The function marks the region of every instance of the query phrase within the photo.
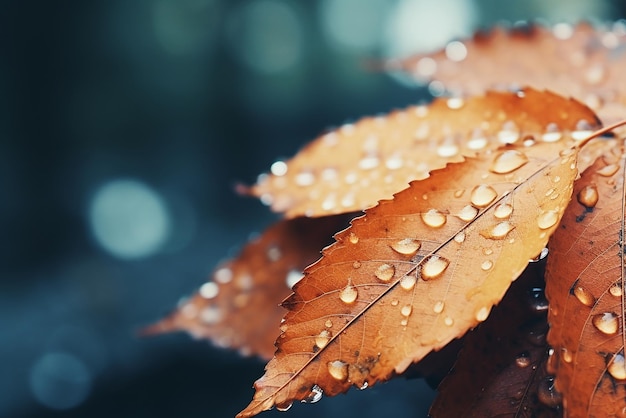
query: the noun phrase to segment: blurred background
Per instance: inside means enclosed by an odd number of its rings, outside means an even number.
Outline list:
[[[443,46],[447,41],[501,21],[541,18],[549,22],[617,19],[626,17],[624,1],[372,0],[200,0],[14,1],[0,1],[0,395],[0,417],[230,417],[246,406],[252,395],[251,383],[263,373],[263,363],[178,334],[140,340],[134,331],[171,311],[179,299],[199,288],[217,262],[234,254],[252,233],[260,231],[276,217],[255,200],[237,196],[232,190],[236,183],[250,184],[277,159],[288,157],[323,131],[361,116],[380,113],[429,99],[428,88],[412,85],[396,75],[372,72],[365,64],[371,59],[398,57]],[[393,412],[396,417],[425,416],[433,393],[421,381],[395,381],[312,405],[296,405],[287,415],[272,411],[265,416],[379,416]]]

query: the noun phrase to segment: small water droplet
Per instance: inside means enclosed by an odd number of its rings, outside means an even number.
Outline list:
[[[531,363],[531,360],[528,353],[524,352],[517,356],[515,360],[516,365],[520,368],[524,368],[528,367]]]
[[[199,294],[204,298],[207,299],[211,299],[217,296],[219,292],[219,286],[214,282],[207,282],[202,285],[199,290]]]
[[[482,307],[477,311],[475,315],[475,319],[480,322],[484,321],[488,318],[490,310],[488,307]]]
[[[230,268],[226,267],[222,267],[217,270],[214,275],[214,278],[216,282],[224,284],[228,283],[232,280],[233,276],[233,272]]]
[[[571,133],[571,136],[574,140],[579,141],[583,140],[590,136],[593,132],[593,126],[586,120],[579,120],[576,126],[576,130]]]
[[[351,281],[349,280],[348,284],[346,286],[340,293],[340,300],[345,303],[347,304],[351,304],[355,302],[358,296],[358,293],[356,287],[352,285]]]
[[[596,85],[601,83],[604,79],[606,75],[606,71],[605,67],[601,64],[597,63],[588,68],[585,72],[584,76],[586,81],[591,85]]]
[[[486,207],[494,201],[498,195],[495,189],[491,186],[482,184],[475,187],[474,188],[471,193],[471,202],[474,206],[481,207]]]
[[[426,281],[434,279],[440,277],[449,265],[449,260],[439,256],[435,255],[428,257],[424,262],[421,269],[421,277]]]
[[[458,97],[450,97],[446,102],[447,105],[449,109],[453,109],[454,110],[459,109],[464,106],[464,101],[462,98]]]
[[[398,299],[394,299],[391,301],[391,305],[393,306],[397,306],[399,304],[399,300]]]
[[[539,385],[537,391],[538,398],[541,403],[551,408],[555,409],[560,406],[562,401],[562,397],[560,393],[556,391],[554,384],[554,376],[549,376],[542,380]]]
[[[445,325],[450,327],[454,324],[454,320],[450,317],[445,317],[444,319],[444,323]]]
[[[543,142],[554,142],[559,141],[562,137],[562,133],[559,128],[557,124],[553,123],[550,123],[546,128],[546,130],[544,134],[543,134],[541,138]]]
[[[393,265],[387,264],[381,264],[375,271],[375,276],[380,280],[384,282],[386,282],[390,281],[393,277],[395,273],[395,268]]]
[[[367,381],[364,381],[362,385],[359,388],[359,390],[365,390],[369,385]]]
[[[556,224],[558,220],[558,216],[557,212],[553,210],[549,210],[539,215],[537,219],[537,224],[540,229],[546,229],[550,228]]]
[[[496,206],[494,210],[494,216],[499,219],[504,219],[509,218],[513,211],[513,206],[507,203],[501,203]]]
[[[408,325],[408,321],[405,317],[405,319],[402,319],[400,322],[400,323],[402,326],[406,326]]]
[[[457,216],[462,220],[468,222],[474,219],[478,214],[479,210],[475,207],[471,205],[465,205],[458,214]]]
[[[212,325],[220,322],[223,316],[222,311],[216,306],[208,306],[201,310],[200,314],[200,318],[203,323],[208,325]]]
[[[331,328],[333,325],[332,321],[329,319],[325,321],[325,325],[327,328]]]
[[[624,356],[620,353],[614,355],[609,364],[607,368],[610,375],[614,378],[618,380],[626,380],[626,364]]]
[[[348,376],[348,364],[339,360],[335,360],[327,363],[327,367],[330,375],[335,379],[339,381],[345,381]]]
[[[416,277],[412,275],[408,275],[403,277],[400,281],[400,285],[403,289],[408,290],[412,290],[415,285],[417,281]]]
[[[424,223],[428,226],[434,228],[438,228],[444,225],[447,219],[445,214],[442,213],[435,209],[431,209],[424,213],[421,213],[421,217]]]
[[[396,170],[402,168],[404,164],[404,160],[402,159],[401,155],[397,154],[395,154],[391,156],[385,161],[385,166],[390,170]]]
[[[499,174],[506,174],[514,171],[526,164],[528,161],[528,157],[523,153],[517,150],[505,150],[497,155],[494,159],[489,171]]]
[[[322,399],[323,395],[323,391],[318,385],[314,385],[311,389],[311,393],[306,398],[302,400],[303,403],[307,403],[312,404],[317,402]]]
[[[561,357],[565,363],[570,363],[573,361],[573,357],[571,352],[565,348],[562,348],[561,351]]]
[[[276,411],[277,410],[281,412],[285,412],[289,410],[292,406],[293,405],[292,401],[287,403],[282,404],[278,405],[277,403],[276,407]]]
[[[444,302],[442,301],[437,301],[433,307],[433,312],[437,313],[441,313],[443,310],[445,306]]]
[[[613,335],[617,333],[619,329],[619,324],[618,317],[615,313],[611,312],[607,312],[593,316],[592,321],[593,325],[600,331],[605,334],[609,335]]]
[[[454,241],[458,243],[463,243],[465,240],[466,236],[465,232],[461,231],[462,232],[457,233],[454,238]]]
[[[458,62],[463,61],[467,56],[468,51],[466,46],[462,42],[458,41],[451,41],[446,45],[445,50],[445,54],[447,58],[451,61]]]
[[[596,299],[590,291],[580,285],[576,285],[573,290],[574,296],[584,305],[590,307],[596,303]]]
[[[404,255],[415,255],[421,246],[421,242],[415,239],[410,238],[406,238],[391,244],[391,248],[398,253]]]
[[[413,309],[411,305],[407,304],[408,305],[404,305],[401,309],[401,315],[407,317],[411,315]]]
[[[487,271],[493,267],[493,262],[489,260],[486,260],[481,263],[481,269],[485,271]]]
[[[362,263],[359,261],[354,261],[353,264],[353,268],[355,269],[359,269],[361,267]]]
[[[587,185],[581,189],[577,195],[577,199],[579,203],[588,208],[593,208],[597,204],[599,197],[598,191],[595,185]]]
[[[484,230],[480,232],[481,236],[490,239],[495,239],[497,240],[504,239],[510,231],[511,232],[515,227],[508,221],[502,221],[497,224],[488,230]]]
[[[459,198],[465,193],[465,189],[459,189],[454,192],[454,196],[455,198]]]
[[[614,175],[619,169],[620,168],[618,164],[609,164],[604,167],[596,171],[596,173],[602,176],[606,177],[610,177]]]
[[[514,143],[520,139],[520,133],[516,125],[513,121],[506,121],[503,125],[501,130],[497,134],[498,140],[503,144],[510,144]]]
[[[623,293],[623,291],[621,285],[618,283],[614,284],[609,290],[610,294],[613,296],[617,297],[621,297]]]
[[[357,244],[359,241],[359,239],[357,235],[353,232],[351,232],[349,236],[349,239],[350,243],[355,244]]]
[[[358,165],[360,169],[365,170],[371,170],[379,166],[379,158],[375,155],[367,155],[359,161]]]
[[[549,348],[547,353],[548,357],[546,361],[546,369],[547,373],[552,374],[556,374],[558,370],[559,362],[558,356],[557,356],[555,351],[553,348]]]
[[[315,183],[315,176],[312,171],[308,170],[303,170],[296,175],[294,180],[295,180],[296,185],[303,187],[309,186]]]
[[[540,287],[534,287],[529,291],[530,307],[532,311],[538,314],[542,314],[548,311],[549,306],[545,294],[544,289]]]
[[[324,329],[316,336],[315,341],[315,345],[320,349],[324,348],[327,345],[330,340],[332,336],[331,332],[325,329]]]

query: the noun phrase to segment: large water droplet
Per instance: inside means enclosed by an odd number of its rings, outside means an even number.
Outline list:
[[[399,241],[395,242],[390,245],[393,250],[400,254],[405,255],[415,255],[421,246],[421,242],[415,239],[407,238]]]
[[[542,380],[539,385],[537,391],[538,398],[540,402],[549,407],[555,409],[560,406],[562,401],[562,397],[560,393],[556,391],[554,384],[554,376],[549,376]]]
[[[616,283],[609,289],[609,293],[613,296],[617,297],[621,297],[623,293],[623,291],[620,283]]]
[[[555,142],[561,139],[562,137],[562,133],[559,128],[555,123],[550,123],[546,128],[546,132],[542,135],[541,139],[545,142]]]
[[[403,289],[408,290],[412,290],[415,285],[417,281],[416,277],[412,275],[408,275],[403,277],[400,281],[400,285]]]
[[[486,271],[490,270],[493,266],[493,262],[490,260],[486,260],[481,263],[481,269],[485,271]]]
[[[330,375],[335,379],[341,381],[345,381],[348,376],[348,364],[339,360],[335,360],[327,363],[327,367]]]
[[[596,171],[596,173],[602,176],[606,177],[610,177],[614,175],[619,169],[619,165],[615,164],[609,164],[604,167]]]
[[[458,243],[462,243],[465,241],[466,235],[464,231],[461,231],[454,236],[454,241]]]
[[[412,312],[412,305],[406,304],[408,305],[404,305],[401,309],[401,315],[402,315],[406,317],[410,316]]]
[[[481,207],[486,207],[495,200],[498,195],[495,189],[491,186],[482,184],[475,187],[474,188],[471,193],[471,202],[474,206]]]
[[[395,273],[395,268],[393,265],[387,264],[381,264],[375,271],[375,276],[380,280],[384,282],[386,282],[390,281],[393,277]]]
[[[506,174],[514,171],[526,164],[528,161],[528,157],[523,153],[517,150],[507,150],[500,153],[495,157],[493,162],[489,170],[498,174]]]
[[[425,280],[430,280],[435,279],[442,275],[444,271],[445,271],[449,264],[449,260],[439,256],[434,255],[427,258],[424,262],[422,266],[421,273],[421,277]]]
[[[618,380],[626,380],[626,364],[624,356],[620,353],[614,355],[607,368],[610,375],[614,378]]]
[[[599,197],[598,191],[595,185],[587,185],[581,189],[577,195],[577,199],[579,203],[588,208],[593,208],[597,204]]]
[[[511,232],[515,227],[508,221],[502,221],[497,224],[488,230],[484,230],[480,232],[481,236],[490,239],[495,239],[497,240],[504,239],[510,231]]]
[[[484,321],[488,318],[490,310],[488,307],[482,307],[477,311],[475,315],[475,319],[480,322]]]
[[[590,291],[580,285],[576,285],[573,290],[574,296],[584,305],[590,307],[594,305],[596,301],[596,299]]]
[[[323,391],[318,385],[314,385],[311,389],[311,393],[306,398],[301,401],[304,403],[311,403],[309,404],[315,403],[322,399],[323,395]]]
[[[514,122],[508,121],[503,124],[501,131],[498,132],[497,135],[499,141],[504,144],[510,144],[514,143],[519,140],[520,136],[520,132]]]
[[[546,229],[550,228],[556,224],[558,220],[558,212],[550,210],[539,215],[537,219],[537,224],[540,229]]]
[[[446,215],[435,209],[431,209],[424,213],[421,213],[421,217],[424,223],[428,226],[434,228],[438,228],[442,226],[446,223]]]
[[[593,127],[588,121],[583,119],[578,121],[576,127],[575,131],[571,132],[571,136],[574,140],[579,141],[583,140],[590,136],[593,132]]]
[[[504,219],[509,218],[513,211],[513,206],[507,203],[501,203],[496,206],[494,210],[494,216],[499,219]]]
[[[592,321],[593,325],[601,332],[608,335],[613,335],[617,333],[619,329],[619,324],[618,317],[615,313],[611,312],[607,312],[593,316]]]
[[[468,222],[474,219],[478,214],[479,210],[475,207],[471,205],[465,205],[458,214],[457,216],[462,220]]]
[[[293,404],[292,402],[288,402],[283,404],[278,404],[276,405],[276,409],[281,412],[285,412],[289,410],[292,406]]]
[[[437,313],[441,313],[443,310],[445,306],[445,303],[442,301],[437,301],[433,307],[433,312]]]
[[[351,304],[355,302],[358,296],[358,292],[355,286],[352,285],[351,281],[349,281],[345,288],[340,292],[340,300],[345,303],[347,304]]]
[[[328,343],[332,337],[332,333],[328,330],[324,329],[316,336],[315,341],[315,345],[320,349],[324,348]]]

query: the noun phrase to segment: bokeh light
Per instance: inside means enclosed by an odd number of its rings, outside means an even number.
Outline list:
[[[59,410],[66,410],[80,405],[87,397],[91,388],[92,380],[90,372],[82,361],[69,353],[59,352],[51,352],[44,355],[32,366],[30,377],[30,384],[32,392],[37,401],[48,408]]]

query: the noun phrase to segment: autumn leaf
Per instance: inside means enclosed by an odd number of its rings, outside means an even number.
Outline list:
[[[549,27],[536,24],[518,26],[508,29],[500,27],[487,32],[477,33],[472,39],[451,42],[443,49],[432,54],[414,56],[407,59],[392,61],[388,65],[390,69],[403,69],[420,82],[432,82],[431,87],[436,90],[446,90],[454,95],[467,96],[482,94],[485,90],[497,88],[517,88],[521,85],[550,90],[565,96],[570,96],[582,101],[595,110],[604,123],[608,125],[622,119],[626,113],[626,85],[623,81],[623,69],[626,65],[626,27],[622,21],[602,26],[584,23],[574,26],[567,24],[559,24]]]
[[[560,417],[560,399],[554,390],[553,377],[547,374],[545,367],[548,355],[548,346],[545,338],[548,326],[546,319],[548,304],[543,292],[543,262],[530,265],[511,287],[501,303],[495,307],[489,318],[477,328],[466,335],[461,353],[453,369],[438,388],[439,393],[432,405],[429,415],[434,418],[457,417],[554,417]]]
[[[624,358],[624,249],[623,239],[625,228],[624,202],[625,190],[624,179],[626,166],[623,146],[607,153],[585,172],[574,188],[575,197],[565,213],[561,224],[550,243],[550,255],[547,267],[547,294],[550,304],[549,321],[550,325],[549,342],[554,348],[554,366],[556,373],[556,388],[561,392],[568,417],[597,417],[620,416],[626,412],[626,368]]]
[[[285,212],[287,218],[301,215],[316,216],[362,210],[375,205],[378,201],[391,198],[394,193],[405,188],[410,181],[426,178],[432,170],[444,167],[446,163],[462,161],[464,156],[475,156],[477,152],[486,152],[508,143],[532,145],[535,141],[554,141],[560,139],[562,130],[571,131],[573,137],[580,140],[600,125],[594,113],[577,102],[565,99],[552,93],[526,89],[517,93],[507,92],[488,92],[484,95],[463,99],[458,98],[438,99],[429,105],[415,106],[383,116],[363,119],[353,124],[346,125],[315,140],[288,162],[276,162],[270,175],[262,176],[260,182],[250,190],[275,211]],[[587,159],[591,164],[598,154],[594,154]],[[526,137],[529,132],[537,134],[535,138]]]
[[[354,214],[314,219],[300,218],[281,221],[272,226],[245,246],[237,257],[224,263],[216,268],[211,279],[202,285],[196,294],[182,302],[177,310],[159,322],[143,330],[144,335],[176,331],[186,331],[196,338],[209,339],[218,346],[238,349],[243,355],[258,355],[269,360],[275,352],[274,342],[279,334],[279,326],[285,311],[278,305],[291,293],[291,286],[301,278],[304,268],[318,259],[322,248],[331,243],[333,233],[346,226]]]
[[[294,288],[294,294],[282,304],[289,310],[282,325],[275,356],[267,365],[265,375],[255,382],[256,392],[253,401],[239,416],[250,416],[272,407],[287,408],[295,400],[317,400],[322,392],[329,395],[345,392],[352,386],[364,387],[397,375],[433,350],[437,350],[486,319],[490,311],[532,258],[543,249],[570,199],[573,182],[577,174],[576,163],[578,148],[562,148],[572,139],[560,132],[560,141],[543,141],[529,147],[509,145],[497,151],[448,165],[424,180],[412,182],[410,187],[367,211],[364,216],[353,220],[350,228],[336,235],[337,242],[324,250],[322,259],[305,270],[305,277]]]

